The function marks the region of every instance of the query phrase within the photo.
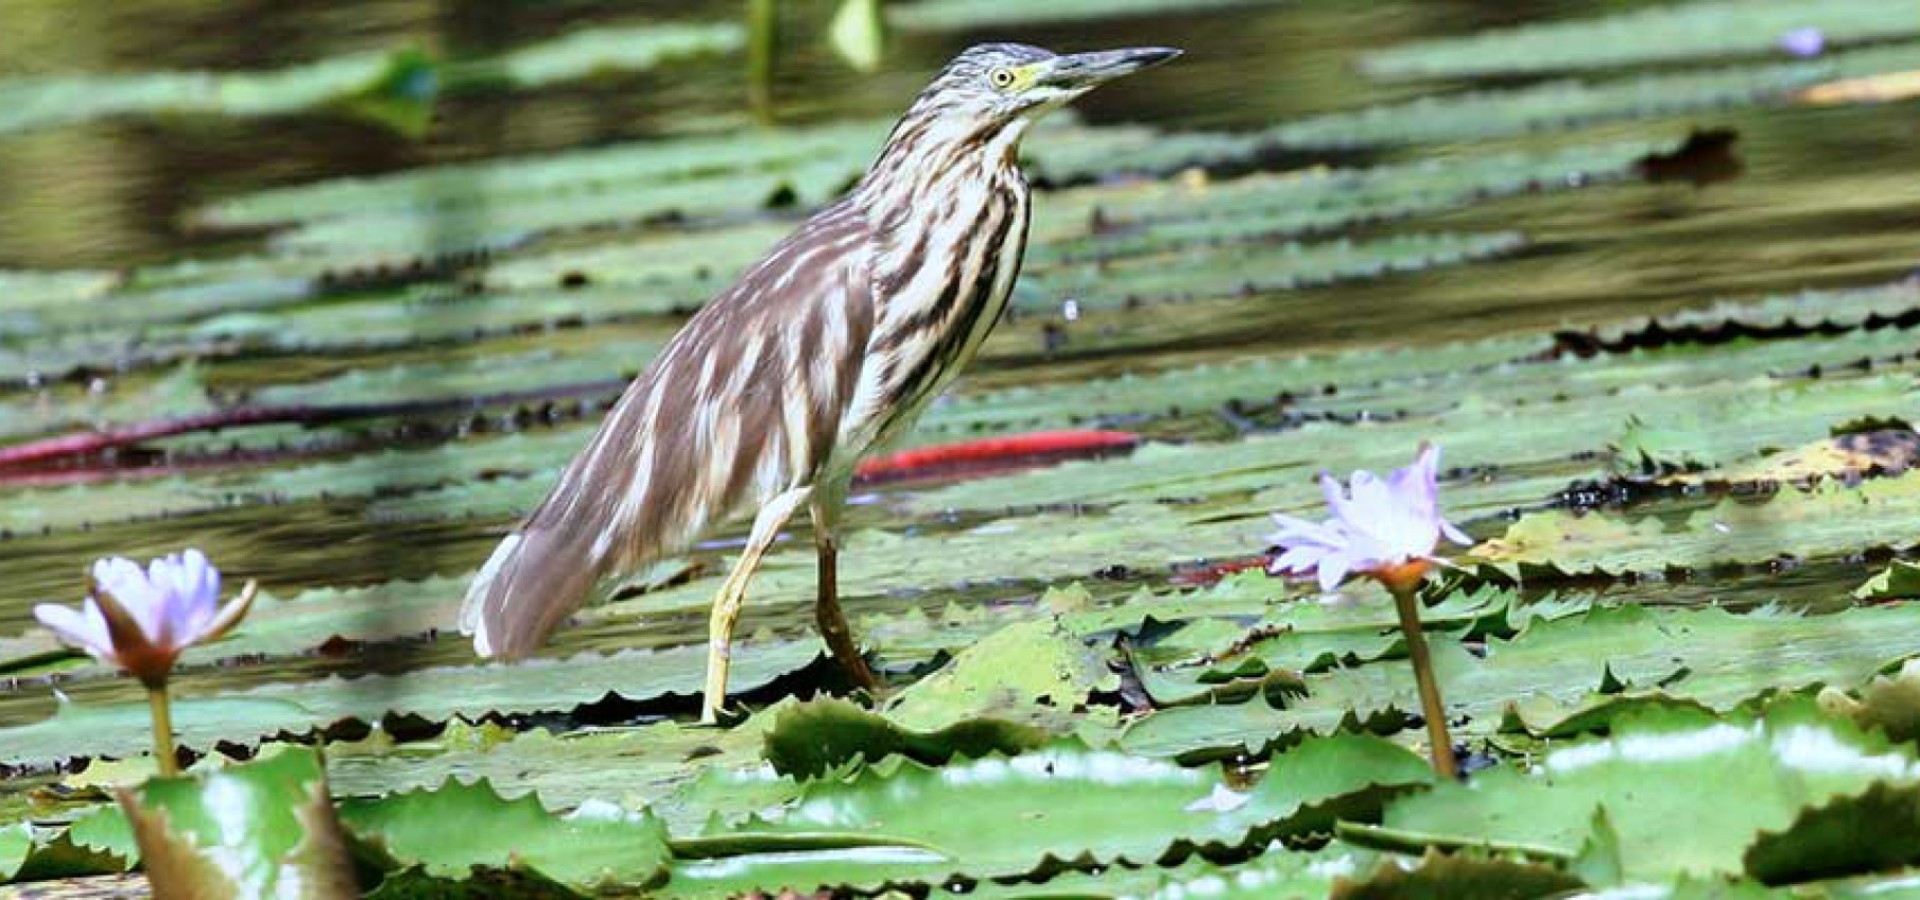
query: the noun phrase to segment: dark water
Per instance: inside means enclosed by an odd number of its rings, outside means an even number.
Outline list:
[[[1636,184],[1583,194],[1510,198],[1436,218],[1432,228],[1523,230],[1534,245],[1515,259],[1273,296],[1269,302],[1196,303],[1144,311],[1103,337],[1099,319],[1074,327],[1082,353],[1064,360],[1045,355],[1038,332],[979,361],[970,377],[977,384],[1078,377],[1242,354],[1360,344],[1413,343],[1521,332],[1696,305],[1713,298],[1890,280],[1920,264],[1920,117],[1899,106],[1739,111],[1592,129],[1590,141],[1707,126],[1736,129],[1739,177],[1703,186],[1685,182]],[[205,201],[265,186],[701,131],[742,120],[739,57],[717,57],[645,73],[444,103],[428,138],[415,141],[370,124],[328,114],[256,119],[120,119],[0,139],[0,266],[113,268],[255,246],[254,236],[196,232],[184,214]],[[829,3],[790,3],[777,95],[782,117],[796,123],[894,112],[952,52],[979,39],[1017,39],[1065,49],[1143,43],[1180,45],[1189,53],[1177,66],[1092,96],[1079,110],[1089,122],[1145,122],[1172,128],[1247,129],[1302,115],[1409,98],[1433,86],[1366,81],[1349,68],[1357,51],[1411,38],[1452,33],[1548,14],[1571,17],[1633,4],[1304,0],[1261,7],[977,34],[901,35],[882,74],[859,76],[814,49]],[[328,4],[138,0],[114,4],[0,0],[0,73],[270,67],[411,41],[458,54],[503,49],[585,24],[733,15],[738,4],[377,0]],[[64,597],[84,562],[107,552],[141,556],[192,543],[235,563],[232,576],[266,578],[279,590],[466,572],[484,556],[502,523],[367,524],[353,506],[303,503],[0,542],[0,634],[19,630],[28,600]],[[1857,582],[1864,569],[1840,565],[1776,581],[1761,575],[1689,591],[1708,600],[1825,594]],[[1275,166],[1391,161],[1384,153],[1278,159]],[[240,384],[286,362],[239,363],[217,376]],[[884,520],[883,509],[855,510],[853,526]],[[672,623],[671,633],[698,634],[694,623]]]

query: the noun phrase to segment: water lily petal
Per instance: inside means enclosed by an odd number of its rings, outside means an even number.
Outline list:
[[[111,594],[122,609],[127,612],[145,635],[158,635],[166,602],[166,589],[153,583],[148,573],[130,559],[116,557],[96,560],[92,572],[93,579],[100,591]]]
[[[143,631],[131,612],[121,604],[113,594],[104,591],[88,602],[95,604],[105,622],[112,643],[114,660],[125,670],[151,689],[165,685],[179,651],[179,647],[155,642]]]
[[[243,585],[240,595],[225,605],[196,637],[194,643],[210,642],[218,639],[240,622],[248,613],[256,595],[257,584],[250,580]]]
[[[39,623],[50,630],[64,643],[87,652],[102,661],[111,662],[113,657],[113,646],[106,622],[95,602],[88,598],[80,609],[56,604],[38,604],[33,609],[33,615]]]
[[[1350,560],[1334,552],[1328,555],[1318,566],[1318,584],[1323,592],[1329,592],[1335,589],[1345,578],[1351,567]]]
[[[172,646],[185,646],[195,642],[218,612],[218,574],[197,548],[151,561],[148,578],[166,595],[160,623],[161,631],[156,637],[156,642]]]
[[[1300,545],[1288,549],[1269,563],[1268,570],[1271,574],[1290,573],[1303,573],[1314,570],[1326,556],[1335,552],[1335,548],[1317,545]]]
[[[1428,442],[1423,442],[1414,463],[1407,467],[1395,470],[1390,477],[1393,490],[1401,504],[1430,517],[1437,508],[1437,477],[1440,452],[1438,446]]]
[[[1336,521],[1348,521],[1350,505],[1345,485],[1328,473],[1323,472],[1320,476],[1320,482],[1326,502]]]
[[[1338,546],[1346,542],[1337,522],[1318,523],[1281,514],[1275,513],[1270,515],[1281,529],[1266,538],[1271,543],[1285,545],[1307,542],[1330,546]]]

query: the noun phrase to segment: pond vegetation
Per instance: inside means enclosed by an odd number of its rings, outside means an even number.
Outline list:
[[[48,882],[102,897],[140,889],[135,867],[257,893],[327,873],[305,896],[344,896],[346,871],[377,896],[875,894],[1024,898],[1920,895],[1920,472],[1920,284],[1913,244],[1920,10],[1911,0],[1447,3],[904,0],[880,5],[891,35],[877,71],[857,72],[824,49],[836,4],[783,6],[770,127],[747,110],[747,30],[733,4],[569,4],[564,13],[515,7],[505,30],[442,28],[424,3],[359,0],[356,28],[318,12],[288,13],[285,42],[233,47],[242,13],[205,1],[169,25],[30,1],[8,19],[27,38],[0,63],[0,677],[0,882]],[[1036,197],[1031,249],[1007,319],[904,445],[937,452],[870,463],[856,489],[838,587],[888,696],[852,693],[811,629],[815,558],[803,526],[769,552],[746,608],[729,726],[696,727],[708,604],[746,525],[632,578],[528,663],[483,665],[452,626],[468,581],[498,537],[541,498],[619,392],[699,305],[859,174],[924,76],[958,49],[989,36],[1071,48],[1174,43],[1188,56],[1051,119],[1025,142]],[[1464,776],[1436,779],[1407,646],[1386,588],[1266,574],[1273,514],[1320,516],[1319,475],[1404,466],[1424,440],[1444,447],[1440,505],[1474,540],[1421,587],[1422,619]],[[183,649],[168,682],[183,779],[158,779],[143,687],[34,625],[35,603],[78,603],[95,558],[164,556],[189,546],[260,592],[225,639]],[[1065,447],[1005,459],[953,444],[1039,432],[1081,433]],[[206,869],[220,848],[261,861],[246,871]]]

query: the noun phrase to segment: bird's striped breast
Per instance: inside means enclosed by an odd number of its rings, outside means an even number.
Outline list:
[[[872,266],[879,313],[867,365],[854,406],[879,412],[862,445],[882,442],[906,428],[930,400],[945,387],[973,355],[1004,310],[1022,261],[1027,235],[1030,203],[1028,188],[1008,155],[974,154],[984,171],[950,173],[960,187],[935,194],[945,198],[939,209],[914,208],[919,217],[911,226],[885,236]]]

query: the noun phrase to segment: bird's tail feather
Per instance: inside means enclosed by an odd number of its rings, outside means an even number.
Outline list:
[[[472,636],[477,654],[512,659],[523,657],[544,642],[569,614],[588,601],[603,576],[601,557],[593,548],[594,534],[565,522],[542,522],[538,515],[520,531],[506,537],[478,573],[469,587],[460,616],[461,631]]]

